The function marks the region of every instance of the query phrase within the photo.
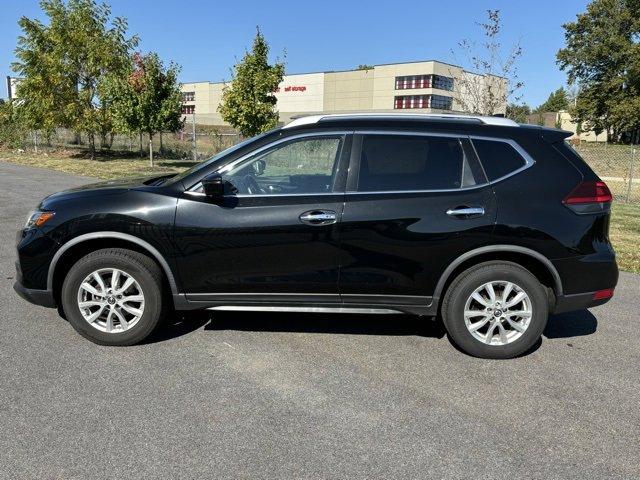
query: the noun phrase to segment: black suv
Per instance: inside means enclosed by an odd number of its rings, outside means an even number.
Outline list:
[[[59,308],[81,335],[102,345],[131,345],[150,335],[167,311],[193,309],[383,314],[400,313],[441,318],[451,338],[463,351],[485,358],[509,358],[527,351],[542,334],[549,314],[605,304],[612,296],[618,277],[615,255],[608,237],[611,195],[607,187],[565,141],[569,132],[519,124],[502,118],[453,115],[316,115],[300,118],[283,127],[249,139],[180,174],[143,180],[111,181],[57,193],[44,199],[18,235],[17,292],[32,303]]]

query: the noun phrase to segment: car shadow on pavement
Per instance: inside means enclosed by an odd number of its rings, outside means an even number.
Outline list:
[[[205,326],[205,330],[228,330],[251,331],[284,332],[339,334],[397,336],[419,336],[441,338],[446,334],[441,323],[427,318],[405,315],[326,314],[312,313],[218,312],[213,312],[211,322]]]
[[[211,320],[211,312],[205,311],[191,311],[187,312],[176,312],[172,314],[148,337],[139,344],[150,344],[165,341],[191,333],[200,328]]]
[[[597,318],[588,310],[584,309],[579,311],[571,312],[555,315],[551,315],[543,333],[543,337],[547,339],[555,339],[568,338],[589,335],[595,333],[597,329]],[[529,349],[516,357],[517,358],[527,357],[539,349],[543,343],[543,339],[539,338]],[[453,342],[451,338],[447,335],[450,342],[455,349],[468,356],[468,354],[462,350]]]
[[[550,316],[546,327],[543,334],[546,338],[551,339],[566,338],[590,335],[596,332],[598,323],[596,317],[587,309],[555,315]]]
[[[175,313],[142,344],[148,344],[160,342],[186,335],[204,326],[204,330],[213,331],[229,330],[250,331],[367,335],[396,336],[418,336],[442,339],[447,334],[441,321],[407,315],[318,314],[306,313],[258,312],[232,312],[190,311]],[[597,329],[597,318],[588,309],[551,316],[542,335],[548,339],[567,338],[594,334]],[[540,340],[522,356],[529,355],[541,346]]]

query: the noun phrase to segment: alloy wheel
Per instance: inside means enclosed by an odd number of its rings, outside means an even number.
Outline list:
[[[522,336],[530,325],[533,312],[532,303],[527,293],[519,286],[512,282],[506,281],[493,281],[484,284],[474,290],[465,303],[464,312],[464,319],[467,329],[476,340],[488,345],[504,345],[514,342]]]
[[[90,273],[81,283],[78,289],[77,299],[78,307],[84,319],[93,327],[103,332],[110,333],[121,333],[134,327],[138,322],[144,313],[145,301],[143,290],[137,280],[127,272],[116,268],[103,268]]]

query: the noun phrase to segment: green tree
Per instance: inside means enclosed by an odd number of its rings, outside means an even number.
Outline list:
[[[374,69],[374,65],[364,64],[359,64],[356,69],[357,70],[369,70]]]
[[[244,137],[250,137],[275,127],[278,121],[277,100],[274,93],[282,79],[284,74],[284,62],[276,61],[272,66],[268,60],[269,46],[258,28],[251,51],[246,51],[241,61],[234,66],[233,79],[230,85],[225,86],[219,111],[223,119],[239,131]]]
[[[511,119],[519,123],[528,123],[528,117],[531,113],[531,109],[529,105],[523,104],[519,104],[511,103],[507,105],[506,113],[506,117]]]
[[[180,86],[178,82],[179,67],[172,63],[166,68],[156,53],[150,53],[144,56],[136,53],[133,58],[128,74],[124,76],[109,75],[103,86],[105,99],[110,103],[115,123],[119,130],[130,133],[146,133],[149,137],[149,153],[150,165],[154,167],[152,139],[156,133],[165,131],[174,132],[182,128],[181,107],[182,103]]]
[[[576,21],[564,24],[566,45],[557,53],[557,61],[561,69],[567,72],[569,85],[578,85],[579,91],[571,114],[577,123],[596,132],[607,131],[612,139],[640,142],[640,0],[593,0],[587,7],[587,12],[578,15]]]
[[[536,112],[557,112],[561,110],[567,110],[569,106],[569,102],[567,96],[567,91],[562,87],[551,93],[545,102],[538,107],[537,106]]]
[[[100,84],[107,74],[122,72],[129,62],[129,54],[138,42],[136,35],[127,39],[127,21],[119,16],[112,19],[110,7],[106,4],[98,4],[93,0],[70,0],[66,3],[61,0],[41,0],[40,6],[48,20],[46,24],[37,19],[21,18],[19,24],[22,30],[15,53],[17,60],[11,67],[23,77],[17,89],[21,119],[32,128],[49,130],[58,126],[65,126],[88,135],[92,159],[95,153],[95,135],[103,135],[110,129],[111,116],[100,95]]]

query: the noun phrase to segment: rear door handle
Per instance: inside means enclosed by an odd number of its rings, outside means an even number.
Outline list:
[[[474,207],[463,206],[457,207],[446,211],[447,215],[459,218],[471,218],[480,216],[484,215],[485,211],[483,207]]]
[[[302,213],[299,217],[300,221],[306,224],[317,226],[334,224],[337,220],[337,216],[335,211],[327,210],[313,210]]]

